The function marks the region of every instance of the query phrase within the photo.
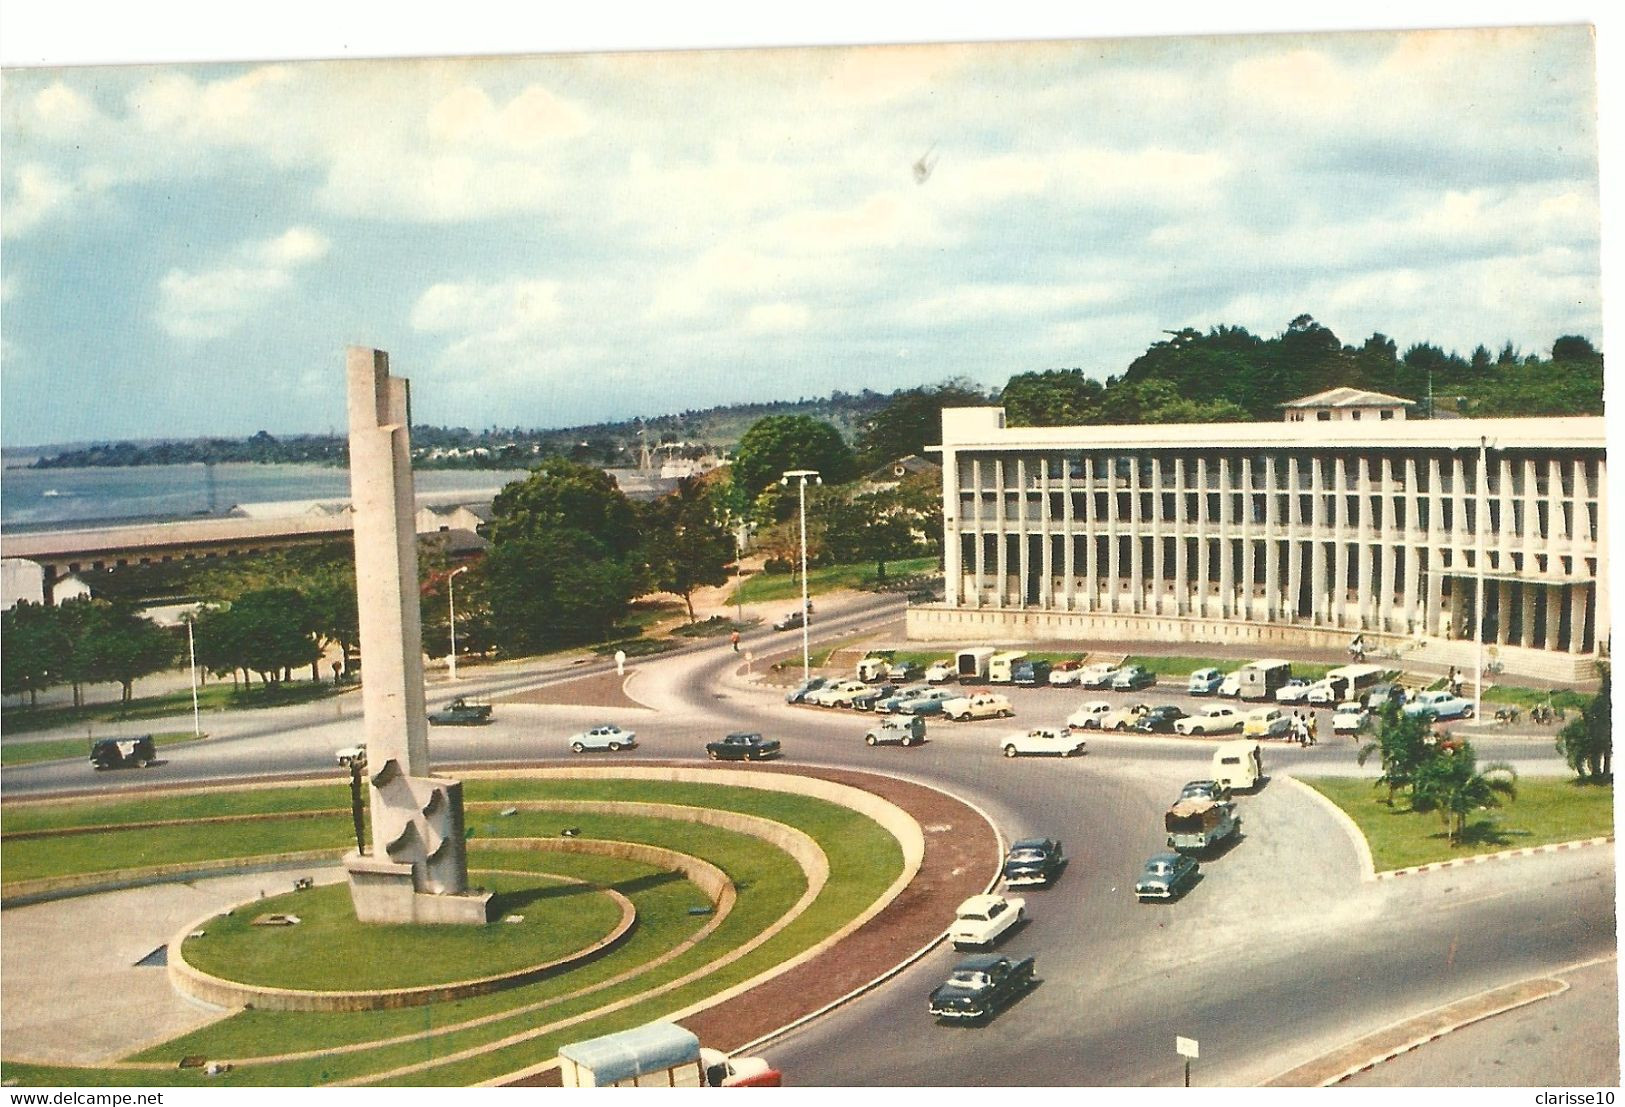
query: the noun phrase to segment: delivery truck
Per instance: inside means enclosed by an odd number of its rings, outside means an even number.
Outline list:
[[[992,648],[971,648],[958,651],[956,655],[956,671],[959,683],[968,685],[983,684],[988,682],[990,660],[999,652]]]
[[[1290,661],[1277,659],[1254,660],[1240,670],[1240,698],[1249,701],[1274,700],[1276,691],[1287,683],[1292,675]]]
[[[734,1057],[701,1046],[697,1035],[671,1022],[657,1022],[561,1047],[558,1056],[563,1087],[780,1087],[783,1077],[762,1058]]]
[[[1183,852],[1202,852],[1240,831],[1241,820],[1232,803],[1210,799],[1192,798],[1178,801],[1165,814],[1168,847]]]

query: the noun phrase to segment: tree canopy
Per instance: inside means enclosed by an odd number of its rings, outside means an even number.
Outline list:
[[[934,387],[921,387],[898,393],[860,429],[856,439],[856,459],[859,470],[867,471],[899,458],[922,453],[927,446],[939,443],[941,435],[941,413],[944,408],[981,405],[990,402],[985,393],[968,382],[951,381]]]
[[[732,467],[732,479],[752,497],[780,479],[785,470],[816,469],[825,483],[838,484],[851,479],[856,471],[854,455],[836,427],[805,415],[775,416],[760,419],[747,430],[740,440]]]

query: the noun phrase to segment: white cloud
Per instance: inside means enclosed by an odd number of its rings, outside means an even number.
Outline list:
[[[293,228],[276,238],[246,243],[237,250],[235,258],[216,267],[196,272],[175,268],[160,280],[157,322],[170,336],[190,340],[206,340],[224,337],[239,329],[261,305],[291,287],[295,270],[323,257],[330,247],[327,239],[309,228]]]
[[[469,282],[435,284],[423,292],[412,309],[411,322],[414,329],[425,333],[483,332],[495,339],[509,339],[532,333],[557,320],[562,313],[558,282],[539,280],[511,280],[488,284]]]
[[[749,331],[756,334],[789,332],[805,330],[812,314],[804,304],[780,302],[756,305],[750,308],[746,316],[746,326]]]
[[[6,176],[3,229],[7,236],[25,233],[56,215],[72,200],[75,190],[74,185],[50,166],[38,163],[26,163],[9,171]]]
[[[1120,290],[1105,282],[1078,285],[1036,284],[964,285],[907,305],[898,315],[901,319],[914,326],[957,325],[968,319],[990,319],[1013,320],[1075,311],[1108,302],[1120,294]]]

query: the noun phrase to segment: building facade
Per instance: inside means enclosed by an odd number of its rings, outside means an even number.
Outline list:
[[[1341,647],[1356,633],[1377,653],[1471,667],[1480,617],[1491,663],[1507,672],[1577,681],[1590,675],[1609,643],[1605,432],[1602,418],[1411,420],[1008,428],[1001,408],[962,408],[943,411],[945,601],[909,611],[910,637],[941,640],[1119,639]]]

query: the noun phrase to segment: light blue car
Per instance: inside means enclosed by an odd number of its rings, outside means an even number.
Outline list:
[[[1216,668],[1203,668],[1194,671],[1190,675],[1187,690],[1189,695],[1210,695],[1217,692],[1224,678],[1223,672]]]
[[[1405,705],[1403,710],[1406,715],[1414,716],[1429,712],[1440,720],[1472,718],[1474,711],[1473,701],[1456,696],[1445,690],[1420,692],[1412,702]]]

